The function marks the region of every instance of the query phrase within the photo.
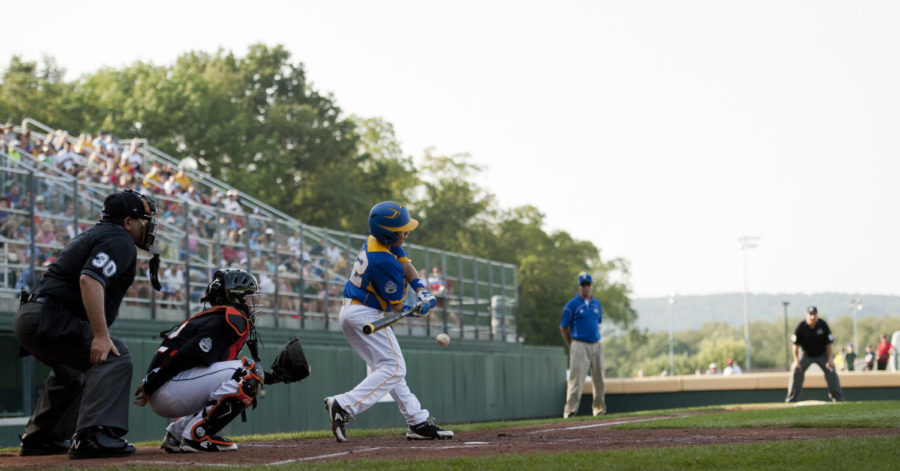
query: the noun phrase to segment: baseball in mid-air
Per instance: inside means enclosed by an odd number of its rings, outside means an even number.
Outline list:
[[[435,339],[437,343],[440,347],[446,347],[450,342],[450,336],[445,333],[439,333],[435,338]]]

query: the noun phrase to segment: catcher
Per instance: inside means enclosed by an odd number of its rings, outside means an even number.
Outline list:
[[[238,449],[234,442],[216,434],[239,415],[243,416],[247,407],[256,404],[256,397],[263,384],[299,381],[309,375],[309,368],[298,340],[292,339],[273,364],[271,372],[263,372],[259,358],[254,321],[257,308],[254,298],[259,296],[258,282],[252,274],[239,270],[216,270],[201,302],[209,302],[211,307],[164,333],[164,339],[152,360],[142,384],[135,393],[135,405],[142,406],[148,404],[155,413],[163,417],[177,419],[168,426],[161,447],[168,453],[189,452],[212,452]],[[252,357],[238,357],[245,343]]]

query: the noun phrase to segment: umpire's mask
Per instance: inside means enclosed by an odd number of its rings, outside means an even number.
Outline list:
[[[144,220],[141,240],[135,244],[139,248],[155,253],[153,246],[156,236],[157,227],[156,218],[158,211],[157,205],[152,197],[130,189],[126,189],[121,192],[108,195],[105,199],[100,219],[110,221],[121,221],[126,217]]]

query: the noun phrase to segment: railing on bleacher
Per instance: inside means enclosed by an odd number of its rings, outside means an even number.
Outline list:
[[[120,310],[120,317],[181,321],[203,308],[199,302],[213,269],[225,267],[246,269],[257,275],[266,301],[258,322],[263,326],[290,329],[341,330],[337,318],[342,298],[341,293],[349,267],[366,237],[307,225],[244,194],[238,211],[228,211],[218,206],[191,203],[174,196],[153,193],[161,210],[157,247],[162,257],[160,276],[164,286],[162,294],[151,289],[147,272],[147,254],[139,250],[139,272]],[[0,210],[0,298],[17,299],[20,287],[28,289],[73,236],[96,222],[104,196],[117,189],[112,185],[72,177],[19,148],[20,159],[11,159],[4,149],[0,150],[0,194],[5,195],[16,185],[27,204]],[[517,304],[516,271],[513,265],[407,244],[407,252],[417,266],[430,273],[432,267],[439,267],[452,287],[432,316],[399,322],[394,329],[399,335],[428,336],[445,331],[457,338],[519,342],[517,331]],[[209,176],[191,170],[188,175],[201,191],[227,193],[234,189]],[[141,150],[144,160],[177,165],[177,160],[142,142]],[[39,138],[52,134],[54,130],[28,119],[33,135]],[[39,194],[46,202],[34,202]]]

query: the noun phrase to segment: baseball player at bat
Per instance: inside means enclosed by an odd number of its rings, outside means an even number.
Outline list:
[[[256,308],[254,300],[259,294],[259,286],[255,277],[245,270],[216,270],[201,301],[210,303],[211,307],[164,333],[164,339],[152,360],[141,385],[135,393],[135,404],[139,406],[149,405],[156,414],[166,418],[177,419],[168,425],[161,447],[168,453],[188,452],[208,452],[236,450],[237,444],[217,434],[229,423],[244,412],[248,406],[253,405],[263,382],[264,374],[258,358],[254,323]],[[245,343],[249,348],[252,358],[238,356]]]
[[[418,315],[426,315],[437,301],[426,289],[416,270],[402,248],[408,234],[418,226],[418,221],[411,218],[406,207],[398,202],[387,201],[376,204],[371,210],[368,218],[370,235],[357,256],[343,292],[344,299],[339,318],[344,335],[351,346],[373,371],[351,391],[325,398],[325,407],[329,415],[332,431],[338,442],[346,441],[346,429],[349,419],[373,406],[383,395],[389,393],[398,406],[408,425],[406,436],[409,440],[450,439],[454,432],[439,427],[405,382],[406,366],[404,358],[392,328],[388,327],[366,335],[362,328],[380,319],[384,313],[397,313],[409,310],[412,306],[404,306],[407,280],[417,294],[417,298],[422,304]]]

